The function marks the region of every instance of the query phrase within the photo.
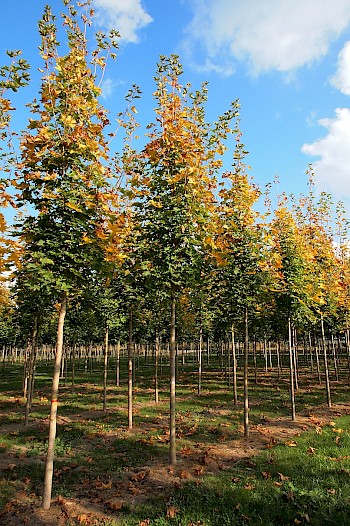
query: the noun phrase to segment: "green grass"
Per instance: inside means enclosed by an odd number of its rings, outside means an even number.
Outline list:
[[[233,462],[217,473],[207,470],[193,482],[181,481],[181,488],[170,487],[164,492],[155,489],[140,499],[129,498],[118,510],[110,510],[96,484],[113,482],[113,489],[123,484],[129,472],[139,471],[149,464],[168,465],[168,366],[163,364],[160,382],[160,403],[154,404],[152,368],[141,363],[136,373],[134,396],[134,431],[127,432],[126,364],[124,359],[121,373],[122,385],[118,389],[113,385],[114,371],[110,369],[108,387],[108,412],[102,412],[102,363],[95,363],[93,371],[86,372],[82,364],[77,364],[75,389],[73,393],[69,380],[60,384],[59,423],[57,431],[53,496],[97,502],[108,518],[95,523],[99,526],[137,526],[143,523],[158,526],[198,526],[251,525],[274,526],[302,524],[316,526],[329,524],[349,526],[350,522],[350,416],[346,415],[335,420],[335,425],[319,427],[317,431],[304,433],[286,445],[282,443],[265,450],[251,462]],[[0,476],[0,507],[22,492],[39,505],[44,473],[51,380],[51,366],[39,363],[31,417],[32,426],[26,429],[20,426],[23,420],[24,402],[21,396],[22,370],[20,366],[7,366],[1,377],[2,382],[0,426],[11,425],[11,430],[0,435],[0,456],[10,464]],[[239,406],[233,406],[232,386],[228,390],[227,381],[213,358],[211,367],[204,365],[202,396],[197,395],[195,365],[191,363],[179,368],[177,395],[177,449],[210,448],[212,444],[227,443],[240,438],[243,417],[242,398],[242,370],[239,371]],[[259,371],[258,383],[254,385],[254,375],[250,380],[250,424],[254,426],[279,417],[289,420],[290,414],[287,368],[279,380],[275,371],[266,373],[263,368]],[[297,412],[325,406],[325,390],[303,369],[297,399]],[[346,371],[342,371],[342,382],[332,384],[333,401],[349,404],[350,396]]]

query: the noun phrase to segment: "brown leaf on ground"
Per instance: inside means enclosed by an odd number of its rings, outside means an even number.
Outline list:
[[[296,447],[297,445],[297,443],[293,440],[289,440],[285,442],[285,445],[289,447]]]
[[[96,489],[100,490],[100,491],[108,489],[111,489],[113,484],[112,481],[112,479],[110,479],[108,483],[104,483],[101,481],[97,481],[95,485]]]
[[[197,476],[202,475],[205,471],[204,467],[203,466],[199,466],[194,468],[194,474]]]
[[[176,514],[179,510],[174,506],[169,506],[167,507],[166,516],[168,518],[174,518]]]
[[[124,502],[122,501],[112,502],[114,501],[107,501],[106,504],[107,508],[113,511],[119,511],[123,508],[124,504]]]
[[[315,448],[310,446],[307,451],[307,454],[310,455],[314,455],[315,451],[317,451],[317,448]]]
[[[180,450],[180,454],[184,456],[188,456],[194,453],[193,449],[189,447],[185,446]]]

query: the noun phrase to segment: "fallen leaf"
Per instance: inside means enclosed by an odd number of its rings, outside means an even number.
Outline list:
[[[101,481],[97,481],[95,485],[96,488],[101,491],[102,490],[111,489],[113,484],[111,478],[107,484],[106,482],[106,484]]]
[[[289,477],[282,474],[283,473],[278,472],[278,476],[279,475],[280,479],[283,483],[283,481],[288,481],[289,479]]]
[[[172,506],[168,506],[167,508],[166,515],[167,518],[174,518],[178,510],[176,507]]]
[[[270,479],[271,476],[269,472],[265,471],[262,472],[262,477],[266,480]]]
[[[289,440],[291,441],[287,441],[286,440],[285,445],[291,447],[296,447],[297,445],[297,443],[293,440]]]
[[[123,508],[124,504],[124,502],[120,501],[117,502],[109,501],[110,502],[106,502],[106,504],[107,508],[113,511],[119,511]]]
[[[180,454],[186,456],[191,455],[193,453],[193,449],[190,449],[192,448],[184,446],[186,447],[184,447],[180,450]]]
[[[310,455],[314,455],[314,454],[317,449],[315,448],[310,446],[307,451],[307,454]]]

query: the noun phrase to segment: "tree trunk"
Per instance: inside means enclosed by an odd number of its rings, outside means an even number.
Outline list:
[[[75,368],[76,350],[76,341],[73,342],[72,353],[72,364],[71,379],[72,393],[74,393],[75,387]]]
[[[336,381],[339,381],[338,365],[338,361],[335,344],[334,339],[333,332],[331,332],[331,338],[332,350],[334,366]]]
[[[244,435],[246,439],[249,437],[249,410],[248,387],[248,367],[249,347],[249,343],[248,320],[248,309],[246,306],[245,311],[245,321],[244,328],[245,326],[244,349]]]
[[[331,407],[331,394],[330,390],[329,371],[328,367],[327,348],[324,329],[324,326],[323,317],[321,314],[321,324],[322,338],[324,357],[324,361],[325,379],[326,385],[327,401],[328,407]]]
[[[105,337],[104,358],[104,365],[103,386],[103,411],[106,412],[107,410],[107,387],[108,365],[108,354],[109,336],[108,325],[106,326]]]
[[[116,367],[115,371],[116,377],[116,386],[119,387],[120,383],[120,340],[117,341],[116,352]]]
[[[235,344],[235,343],[234,327],[232,323],[231,330],[231,338],[232,346],[233,366],[233,387],[234,401],[234,405],[237,405],[238,401],[237,386],[237,362]]]
[[[198,355],[198,393],[199,397],[201,395],[202,383],[202,344],[203,340],[202,335],[202,327],[201,325],[200,330],[199,344]]]
[[[57,332],[57,342],[52,387],[51,407],[49,428],[48,449],[46,461],[42,508],[49,509],[51,504],[52,485],[53,473],[54,449],[55,445],[57,418],[58,394],[60,371],[61,365],[63,344],[64,322],[67,304],[67,293],[63,292],[61,296],[61,301]]]
[[[158,376],[158,370],[159,350],[159,336],[157,332],[156,336],[155,347],[155,375],[154,379],[155,393],[155,403],[158,404],[159,400],[159,395]]]
[[[129,330],[128,353],[128,427],[130,431],[133,426],[133,406],[132,408],[133,402],[132,398],[133,392],[133,354],[132,350],[133,344],[132,334],[133,326],[132,311],[130,311],[129,320]]]
[[[170,461],[171,465],[176,465],[176,444],[175,440],[176,432],[175,407],[176,391],[176,377],[175,379],[176,371],[176,328],[175,324],[176,320],[176,300],[174,295],[172,295],[171,300],[171,313],[170,336]]]
[[[293,349],[292,336],[292,328],[291,319],[289,316],[288,321],[288,331],[289,339],[288,337],[289,345],[289,354],[290,376],[290,390],[291,404],[292,420],[295,421],[296,417],[295,402],[294,379]]]
[[[35,373],[36,358],[37,352],[38,328],[38,321],[36,316],[34,322],[32,338],[31,342],[31,346],[29,354],[29,358],[27,366],[26,379],[26,395],[25,418],[25,425],[27,426],[29,421],[29,417],[31,409],[32,403],[34,385]]]

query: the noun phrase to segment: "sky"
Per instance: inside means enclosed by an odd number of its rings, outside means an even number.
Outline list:
[[[247,160],[253,181],[263,189],[266,184],[278,180],[272,192],[298,195],[307,193],[307,168],[312,163],[317,191],[331,193],[335,202],[342,200],[350,218],[350,0],[225,0],[92,0],[95,11],[94,28],[104,30],[114,27],[122,35],[116,63],[109,63],[103,85],[102,103],[109,111],[112,122],[125,105],[124,96],[133,83],[141,87],[142,97],[138,104],[138,117],[143,127],[154,120],[154,75],[160,55],[178,54],[184,69],[183,83],[190,82],[195,90],[208,80],[207,120],[212,121],[229,108],[231,100],[240,99],[242,140],[248,153]],[[28,114],[25,104],[37,96],[40,83],[38,46],[40,41],[36,26],[47,2],[58,17],[63,5],[61,0],[1,0],[0,65],[6,63],[5,49],[20,49],[32,66],[32,83],[16,95],[13,104],[18,110],[13,117],[13,127],[19,131],[27,125]],[[225,156],[225,163],[230,164],[230,158]]]

